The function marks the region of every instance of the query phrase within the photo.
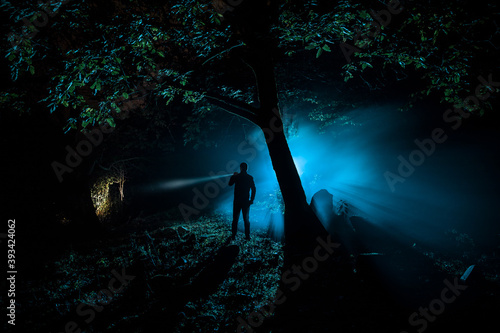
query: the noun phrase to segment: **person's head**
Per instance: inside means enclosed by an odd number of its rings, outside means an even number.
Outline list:
[[[240,171],[242,172],[246,172],[248,168],[248,165],[247,164],[243,162],[243,163],[240,164]]]

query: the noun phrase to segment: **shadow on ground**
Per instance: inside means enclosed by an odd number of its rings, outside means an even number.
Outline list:
[[[405,333],[420,332],[456,332],[468,326],[479,332],[497,326],[496,317],[500,308],[500,286],[483,278],[477,265],[466,281],[460,280],[461,276],[448,275],[437,269],[435,262],[416,250],[411,239],[396,239],[384,230],[359,217],[352,217],[348,224],[344,217],[331,213],[328,231],[335,242],[342,244],[326,261],[318,262],[318,268],[309,274],[304,274],[298,289],[290,290],[296,283],[291,283],[290,276],[300,277],[300,274],[288,274],[288,283],[282,281],[279,288],[286,293],[280,299],[285,301],[276,308],[275,315],[260,325],[247,325],[245,330],[257,332],[360,332],[400,332]],[[247,323],[260,324],[258,317],[247,318]],[[282,271],[287,272],[291,267],[284,267]]]

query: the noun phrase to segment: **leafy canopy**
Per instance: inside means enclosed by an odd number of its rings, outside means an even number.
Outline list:
[[[51,111],[66,114],[66,130],[75,129],[85,131],[105,121],[114,127],[116,117],[125,110],[143,110],[151,106],[153,101],[169,104],[176,98],[190,104],[202,102],[207,92],[207,84],[198,73],[210,74],[210,67],[231,57],[233,50],[248,48],[239,37],[240,32],[231,26],[230,13],[250,7],[253,2],[246,0],[234,9],[222,1],[176,0],[164,1],[142,0],[72,0],[37,4],[31,1],[4,1],[0,6],[10,19],[11,32],[8,36],[9,48],[4,52],[9,63],[12,85],[0,95],[0,103],[25,111],[29,110],[31,98],[41,102]],[[323,1],[279,1],[279,11],[271,31],[280,54],[292,57],[308,51],[314,57],[335,57],[344,60],[339,46],[343,43],[357,50],[343,66],[340,73],[346,82],[367,87],[374,90],[398,80],[418,78],[421,82],[410,97],[409,106],[417,99],[433,94],[443,102],[461,106],[463,98],[471,93],[478,75],[487,75],[495,68],[493,60],[499,56],[495,44],[498,38],[492,20],[499,15],[497,5],[489,4],[478,12],[470,11],[466,1],[436,1],[404,2],[401,13],[392,16],[392,22],[374,30],[372,8],[375,12],[386,9],[382,2],[375,3],[364,1],[342,0],[337,2]],[[217,89],[216,93],[225,96],[238,95],[238,89]],[[483,111],[492,107],[488,102],[479,107],[467,106],[468,111]],[[32,78],[43,84],[33,90]],[[211,111],[202,103],[204,112]]]

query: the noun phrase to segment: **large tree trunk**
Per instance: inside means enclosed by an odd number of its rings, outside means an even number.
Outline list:
[[[260,0],[258,1],[239,1],[231,4],[234,8],[224,12],[224,16],[232,25],[236,37],[245,42],[245,47],[236,49],[234,53],[238,53],[243,60],[253,71],[256,78],[260,105],[259,109],[234,101],[228,101],[223,98],[210,98],[213,103],[256,124],[263,130],[266,140],[273,167],[277,177],[285,205],[285,261],[292,261],[311,252],[317,244],[317,237],[326,236],[326,231],[307,203],[305,194],[284,133],[281,116],[279,111],[278,98],[274,72],[274,65],[272,52],[277,49],[270,29],[279,14],[279,8],[280,2],[276,0]]]
[[[327,232],[307,202],[303,188],[283,131],[279,132],[275,132],[273,138],[267,142],[270,156],[274,170],[276,174],[285,205],[285,253],[287,261],[292,260],[293,257],[297,256],[301,257],[308,256],[317,244],[317,238],[326,236]],[[267,132],[266,128],[262,129]]]
[[[257,116],[257,123],[264,133],[272,164],[278,181],[285,205],[285,251],[286,261],[294,261],[310,254],[316,245],[318,237],[326,237],[327,232],[308,204],[295,163],[287,142],[279,109],[277,89],[275,80],[273,60],[267,48],[261,48],[250,58],[244,59],[253,70],[256,77],[260,106]]]

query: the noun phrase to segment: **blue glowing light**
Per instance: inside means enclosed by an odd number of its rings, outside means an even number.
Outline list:
[[[175,179],[166,181],[160,183],[158,187],[162,190],[175,190],[187,187],[206,182],[221,178],[229,177],[232,174],[223,174],[225,175],[220,175],[204,177],[199,177],[179,179]]]
[[[307,162],[306,159],[301,156],[298,156],[293,158],[295,165],[297,169],[297,171],[300,177],[304,172],[304,170],[306,162]]]
[[[474,215],[480,208],[489,220],[499,216],[487,208],[488,197],[494,192],[492,182],[477,180],[485,173],[478,173],[478,168],[493,169],[486,163],[480,163],[483,149],[467,145],[442,144],[412,175],[397,185],[396,191],[392,192],[384,176],[385,171],[398,169],[398,155],[406,156],[415,149],[414,140],[425,135],[413,130],[418,121],[415,114],[402,114],[394,106],[369,110],[356,110],[348,114],[355,125],[333,124],[321,135],[314,124],[304,122],[293,137],[287,139],[308,200],[319,190],[326,189],[333,195],[334,208],[343,200],[350,204],[352,213],[395,234],[403,233],[414,238],[439,243],[439,238],[448,228],[465,226],[474,219]],[[256,129],[247,135],[251,140],[248,146],[254,148],[255,155],[245,155],[240,158],[249,164],[249,173],[254,176],[257,189],[256,203],[251,208],[250,219],[253,226],[282,228],[278,212],[280,205],[276,195],[278,185],[261,132]],[[232,207],[232,189],[227,189],[219,202],[219,209],[230,214]],[[477,157],[463,159],[473,155]],[[474,175],[461,177],[456,175]]]

